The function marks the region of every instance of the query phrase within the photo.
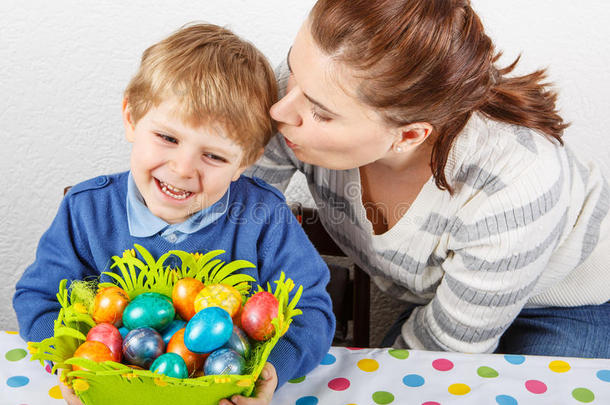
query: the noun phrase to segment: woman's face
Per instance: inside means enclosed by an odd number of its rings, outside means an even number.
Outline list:
[[[286,95],[271,108],[271,115],[278,123],[278,129],[285,138],[287,144],[301,161],[336,170],[356,168],[384,158],[390,154],[392,145],[396,138],[395,131],[383,123],[379,115],[356,99],[354,95],[357,83],[345,67],[334,61],[320,50],[314,42],[309,29],[307,20],[301,28],[288,55],[288,62],[291,73],[287,87]]]

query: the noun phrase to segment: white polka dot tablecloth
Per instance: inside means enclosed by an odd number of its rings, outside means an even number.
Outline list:
[[[597,404],[610,405],[610,360],[511,355],[479,355],[408,350],[378,349],[353,349],[333,347],[318,367],[304,377],[290,381],[277,392],[272,401],[272,405],[378,405],[385,404],[408,405],[482,404],[513,405],[540,404]]]
[[[274,396],[272,405],[376,405],[385,404],[408,405],[479,404],[514,405],[537,404],[610,404],[610,360],[510,355],[475,355],[407,350],[377,349],[353,349],[333,347],[318,367],[306,376],[286,383]],[[18,405],[63,404],[56,376],[49,373],[50,368],[30,359],[26,343],[14,332],[0,331],[0,379],[0,405]]]
[[[58,385],[58,376],[50,374],[50,366],[43,367],[38,361],[31,361],[27,345],[16,332],[6,331],[0,331],[0,352],[3,356],[0,360],[0,375],[1,379],[0,396],[0,405],[29,405],[64,404]]]

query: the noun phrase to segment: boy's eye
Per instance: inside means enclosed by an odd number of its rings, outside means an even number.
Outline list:
[[[212,160],[220,162],[227,162],[225,161],[227,160],[222,157],[211,153],[207,153],[203,155],[205,157]]]
[[[176,138],[166,135],[162,134],[158,134],[156,135],[162,139],[162,140],[170,143],[177,144],[178,142]]]

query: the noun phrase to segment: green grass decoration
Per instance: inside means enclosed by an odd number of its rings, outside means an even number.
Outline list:
[[[85,405],[95,405],[113,403],[145,404],[216,405],[219,400],[236,394],[250,396],[253,392],[255,384],[271,351],[281,336],[288,330],[293,317],[302,313],[296,306],[302,294],[302,285],[298,289],[291,300],[289,295],[296,285],[282,273],[279,280],[274,281],[275,290],[268,283],[266,290],[275,296],[279,303],[278,317],[272,321],[276,332],[272,339],[254,344],[246,365],[247,375],[227,375],[180,379],[169,377],[146,370],[133,369],[126,365],[110,361],[98,363],[86,359],[71,357],[77,347],[85,341],[87,333],[95,324],[91,316],[91,301],[95,286],[92,282],[74,281],[68,290],[66,279],[60,282],[57,298],[61,307],[54,325],[54,336],[39,342],[32,342],[28,344],[33,360],[39,360],[42,365],[46,359],[54,363],[53,372],[61,370],[60,378],[72,387]],[[225,252],[217,249],[204,254],[172,250],[156,259],[142,246],[135,244],[133,249],[124,251],[122,256],[113,256],[111,268],[118,272],[103,272],[113,279],[114,283],[99,283],[99,288],[117,285],[125,290],[131,299],[145,292],[156,292],[171,297],[173,286],[178,280],[187,277],[198,279],[207,285],[221,283],[230,285],[237,289],[245,300],[254,279],[248,275],[235,273],[240,269],[255,268],[254,264],[244,260],[237,260],[227,263],[215,258]],[[181,260],[181,268],[175,269],[163,265],[172,254]],[[73,363],[88,370],[72,371]],[[258,291],[264,290],[260,285]]]

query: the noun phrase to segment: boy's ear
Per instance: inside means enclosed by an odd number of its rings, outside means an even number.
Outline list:
[[[125,129],[125,135],[128,142],[133,142],[135,138],[135,125],[132,118],[127,98],[124,98],[122,106],[122,110],[123,122]]]
[[[235,173],[232,179],[232,181],[236,181],[241,175],[251,164],[245,165],[247,164],[243,164]],[[253,163],[257,161],[262,156],[264,152],[264,148],[260,148],[252,162]]]

